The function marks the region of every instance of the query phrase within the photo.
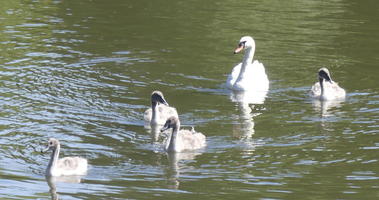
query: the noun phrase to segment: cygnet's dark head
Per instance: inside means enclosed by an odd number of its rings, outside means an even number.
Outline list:
[[[178,118],[173,116],[169,118],[168,118],[166,122],[161,130],[161,132],[162,132],[168,129],[172,128],[174,129],[180,126],[180,122]]]
[[[160,103],[168,106],[169,105],[166,100],[165,100],[162,92],[158,91],[153,91],[151,95],[151,99],[152,103]]]
[[[41,151],[44,152],[45,152],[49,150],[55,150],[60,144],[58,140],[54,138],[49,138],[47,147],[45,147],[47,148]]]
[[[319,70],[318,75],[320,80],[323,79],[330,82],[332,81],[330,73],[328,69],[324,67],[320,69]]]

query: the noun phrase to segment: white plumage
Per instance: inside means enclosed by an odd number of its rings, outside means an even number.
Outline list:
[[[226,85],[229,89],[239,91],[267,91],[269,88],[269,81],[265,71],[265,68],[263,64],[256,60],[253,61],[254,54],[255,50],[255,42],[253,38],[249,36],[245,36],[241,38],[238,46],[234,53],[238,53],[244,49],[245,50],[245,54],[242,62],[236,65],[228,76],[226,83]]]

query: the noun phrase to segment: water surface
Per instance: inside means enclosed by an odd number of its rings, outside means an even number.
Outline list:
[[[5,199],[161,199],[228,199],[235,198],[276,199],[375,199],[379,197],[378,139],[379,99],[378,77],[379,27],[379,4],[374,1],[367,2],[339,0],[327,2],[311,1],[161,1],[129,0],[99,1],[82,0],[78,1],[2,1],[0,41],[2,48],[0,71],[1,108],[0,117],[0,198]],[[144,128],[143,113],[149,106],[151,91],[162,90],[169,103],[177,108],[183,125],[193,126],[207,136],[207,148],[195,152],[173,155],[163,153],[161,141],[154,142],[148,130]],[[234,101],[229,91],[224,88],[225,77],[243,57],[232,53],[242,35],[253,35],[257,47],[255,57],[265,65],[270,81],[270,90],[262,104],[245,105]],[[78,155],[87,158],[90,164],[88,175],[67,180],[46,180],[43,174],[50,156],[38,153],[50,137],[58,138],[62,144],[62,156]],[[340,102],[323,103],[309,99],[307,92],[317,79],[316,72],[321,67],[328,67],[336,81],[347,90],[347,100]]]

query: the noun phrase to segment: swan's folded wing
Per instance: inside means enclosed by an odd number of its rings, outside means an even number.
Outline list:
[[[228,76],[226,83],[226,86],[231,89],[232,89],[234,84],[237,79],[241,69],[242,63],[237,64],[235,67],[234,67],[232,71]]]

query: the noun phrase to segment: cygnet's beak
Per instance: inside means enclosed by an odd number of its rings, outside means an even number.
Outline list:
[[[48,145],[46,148],[41,150],[41,153],[47,152],[50,148]]]
[[[234,54],[236,54],[243,50],[244,46],[243,45],[240,45],[234,50]]]
[[[162,100],[164,101],[160,102],[167,106],[169,106],[169,105],[165,99]]]
[[[158,99],[159,103],[165,104],[163,105],[169,106],[169,105],[165,99],[161,96],[160,95],[159,101]]]
[[[159,131],[163,132],[169,129],[169,127],[165,127],[167,126],[164,127]]]

